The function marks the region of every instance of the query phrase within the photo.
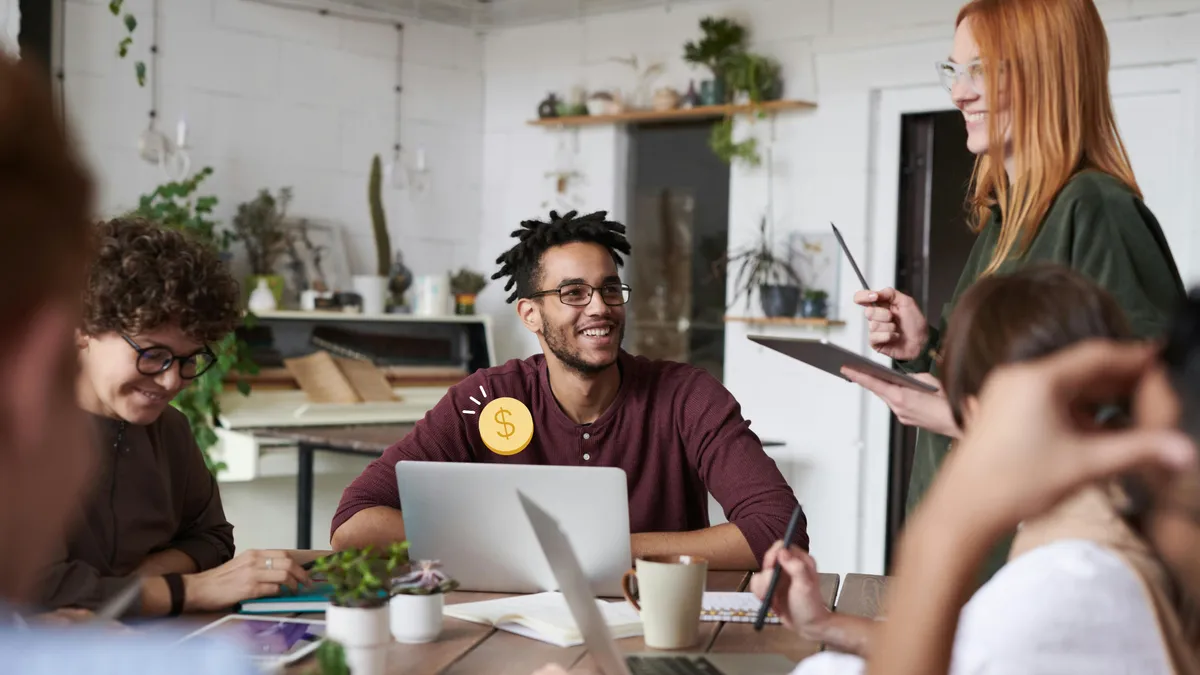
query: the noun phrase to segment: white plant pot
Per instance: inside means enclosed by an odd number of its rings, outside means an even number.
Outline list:
[[[388,288],[388,277],[373,275],[355,275],[352,280],[354,291],[362,297],[362,313],[368,315],[384,314]]]
[[[326,609],[326,637],[342,644],[345,650],[347,664],[354,675],[385,675],[388,649],[392,641],[389,629],[388,606],[368,608],[343,607],[332,605]]]
[[[326,611],[326,635],[346,647],[367,647],[386,646],[390,641],[388,606],[368,608],[344,607],[330,605]]]
[[[391,597],[389,603],[391,635],[399,642],[412,644],[425,643],[438,639],[443,627],[443,616],[444,596],[441,592],[428,595],[420,595],[398,594]]]

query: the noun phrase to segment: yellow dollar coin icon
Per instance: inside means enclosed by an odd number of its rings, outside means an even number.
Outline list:
[[[502,397],[489,402],[482,410],[479,421],[479,430],[483,441],[488,448],[499,455],[509,456],[519,453],[526,448],[531,441],[534,429],[531,413],[523,403],[510,397]]]

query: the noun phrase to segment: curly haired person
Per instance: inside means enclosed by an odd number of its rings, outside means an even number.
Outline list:
[[[543,353],[476,372],[452,388],[404,439],[393,445],[345,490],[331,526],[334,549],[404,540],[404,523],[394,470],[397,461],[409,460],[617,467],[627,472],[632,556],[693,554],[704,556],[712,569],[757,569],[772,541],[782,537],[797,502],[792,491],[741,413],[737,401],[714,377],[694,366],[630,355],[621,348],[630,289],[622,282],[617,269],[631,250],[623,224],[607,221],[603,211],[581,216],[551,212],[549,221],[526,221],[513,235],[520,241],[496,260],[502,267],[492,278],[510,277],[506,286],[523,326],[538,337]],[[480,387],[522,400],[531,411],[535,432],[530,444],[517,454],[502,457],[485,447],[477,427],[460,414]],[[710,492],[723,509],[729,522],[710,527],[707,502]],[[793,543],[807,549],[809,536],[801,526]]]
[[[245,599],[278,593],[281,586],[308,582],[304,570],[283,552],[249,551],[234,559],[233,529],[225,517],[216,480],[208,469],[185,416],[168,403],[217,360],[210,345],[232,332],[240,317],[238,286],[213,249],[181,232],[136,219],[116,219],[100,224],[94,233],[96,249],[84,295],[82,324],[75,337],[80,367],[76,390],[77,403],[92,417],[99,463],[80,521],[42,577],[42,604],[50,610],[69,606],[93,610],[137,580],[141,585],[141,600],[130,612],[150,616],[225,609]]]

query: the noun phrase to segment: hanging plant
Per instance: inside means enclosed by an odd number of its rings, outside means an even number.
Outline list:
[[[126,58],[133,43],[133,35],[138,25],[136,17],[131,13],[127,12],[122,15],[124,0],[110,0],[108,6],[111,13],[120,18],[126,30],[126,34],[118,44],[117,54],[119,58]],[[139,86],[144,87],[146,78],[146,64],[139,59],[134,65],[135,76]]]
[[[710,136],[709,143],[710,147],[717,156],[727,163],[736,160],[741,160],[753,168],[761,165],[761,158],[758,152],[758,140],[752,137],[738,142],[733,142],[733,120],[731,116],[727,116],[715,125]]]

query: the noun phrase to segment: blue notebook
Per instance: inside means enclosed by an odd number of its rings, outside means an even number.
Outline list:
[[[324,613],[330,604],[329,597],[332,591],[332,586],[328,584],[320,584],[315,586],[303,589],[295,593],[285,588],[281,594],[274,596],[244,601],[240,605],[239,613],[246,614],[312,613]]]

